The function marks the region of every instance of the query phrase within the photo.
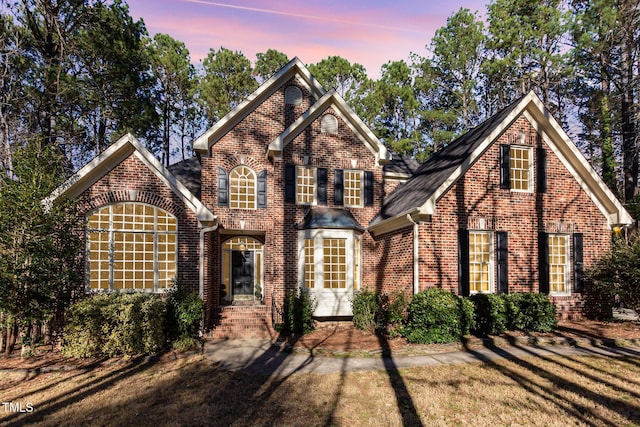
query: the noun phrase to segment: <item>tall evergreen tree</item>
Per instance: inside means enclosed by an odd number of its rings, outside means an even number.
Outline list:
[[[214,123],[225,115],[256,89],[258,85],[253,73],[250,61],[240,52],[234,52],[221,46],[217,52],[212,48],[203,62],[204,73],[199,86],[199,98],[203,105],[210,123]]]
[[[189,110],[194,107],[195,103],[193,92],[195,85],[195,67],[191,64],[189,53],[185,45],[166,34],[156,34],[150,44],[149,48],[153,74],[157,82],[155,98],[161,118],[161,133],[162,137],[161,160],[165,165],[169,165],[171,154],[170,150],[172,137],[181,137],[181,148],[182,158],[185,158],[185,149],[184,142],[185,132],[181,132],[181,124],[185,124]]]
[[[256,54],[256,58],[254,72],[263,82],[267,80],[289,62],[287,55],[274,49],[268,49],[267,52]]]

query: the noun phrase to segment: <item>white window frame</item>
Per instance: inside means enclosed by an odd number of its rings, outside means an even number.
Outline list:
[[[153,293],[164,292],[172,286],[173,279],[178,275],[178,250],[179,246],[178,231],[178,221],[175,215],[159,207],[144,203],[129,201],[131,202],[120,202],[102,206],[90,212],[86,218],[85,287],[88,292],[132,291]],[[127,273],[126,263],[142,263],[149,262],[145,259],[139,260],[134,255],[134,259],[127,260],[123,255],[123,260],[117,260],[115,254],[116,243],[121,243],[125,245],[129,242],[134,244],[139,243],[138,236],[153,236],[153,288],[141,288],[125,287],[121,289],[114,289],[115,264],[119,261],[123,266],[122,273]],[[91,288],[91,245],[90,234],[95,233],[108,239],[98,239],[102,241],[107,241],[108,247],[108,279],[106,288]],[[114,228],[114,207],[127,205],[153,209],[153,221],[152,228],[147,228],[147,222],[141,223],[146,225],[144,229],[137,229],[132,225],[137,223],[131,219],[123,223],[132,224],[131,228]],[[159,253],[159,247],[162,243],[160,237],[174,235],[174,247],[173,276],[166,280],[167,286],[159,286],[161,272],[167,272],[171,270],[166,268],[170,263],[169,259],[159,260],[159,254],[167,255],[172,253],[167,251]],[[92,227],[90,223],[91,216],[108,208],[108,224],[101,224],[97,227]],[[169,229],[172,225],[168,220],[164,225],[159,222],[159,212],[163,213],[163,217],[172,220],[174,229]],[[128,235],[134,238],[130,240],[116,241],[115,235]],[[98,263],[102,265],[106,261],[99,257]],[[124,251],[124,254],[137,252]],[[170,242],[166,241],[165,245],[170,246]],[[165,269],[161,268],[161,264],[165,264]],[[135,266],[133,272],[136,273]]]
[[[496,289],[495,278],[495,234],[493,231],[481,230],[469,230],[469,245],[468,249],[469,253],[469,294],[494,294]],[[472,263],[472,254],[471,250],[472,236],[475,234],[489,235],[489,252],[488,275],[488,291],[477,290],[473,289],[472,276],[472,271],[471,267]]]
[[[295,181],[296,189],[296,205],[306,205],[313,206],[317,205],[317,168],[308,166],[296,166],[296,183]],[[300,170],[310,171],[312,173],[312,177],[313,181],[312,185],[304,185],[304,188],[311,188],[312,201],[308,202],[300,201],[299,197],[300,193],[299,179],[300,175]]]
[[[549,294],[555,296],[567,296],[571,295],[571,251],[570,240],[571,234],[555,233],[550,233],[548,236],[547,260],[549,273]],[[555,238],[560,238],[564,239],[565,257],[566,258],[564,264],[556,263],[552,263],[552,240]],[[553,291],[554,282],[552,280],[552,266],[564,266],[564,291]]]
[[[360,259],[356,264],[355,259],[356,254],[361,257],[362,250],[361,247],[361,236],[354,230],[314,229],[309,230],[299,230],[298,235],[298,287],[305,290],[314,290],[319,291],[324,290],[324,239],[346,239],[345,251],[346,261],[346,289],[352,284],[352,290],[361,289],[361,276],[360,272],[355,270],[357,264],[360,269]],[[314,285],[313,289],[306,288],[305,277],[305,240],[313,240],[314,255],[313,256],[315,266],[314,277],[313,281]],[[326,290],[331,291],[328,287]]]
[[[343,205],[346,207],[351,207],[360,208],[364,206],[364,170],[352,169],[343,169]],[[360,193],[358,204],[347,202],[347,182],[352,182],[348,180],[348,175],[352,173],[359,175],[359,195]]]
[[[510,190],[514,192],[532,193],[534,186],[534,169],[533,148],[532,146],[514,145],[510,145],[509,150],[509,162],[510,160],[509,168]],[[514,161],[523,161],[522,157],[517,158],[514,156],[514,152],[527,152],[529,165],[527,169],[521,168],[516,168],[512,165]],[[527,181],[516,179],[513,172],[518,171],[527,171],[528,177]],[[522,189],[514,188],[515,182],[527,182],[527,189]]]
[[[234,209],[257,210],[257,189],[258,185],[257,180],[257,175],[253,169],[247,165],[242,164],[233,168],[229,173],[229,208]],[[245,178],[251,176],[253,183],[252,193],[253,197],[252,207],[248,199],[242,200],[238,199],[234,207],[234,191],[240,197],[239,189],[244,188],[250,188],[247,184],[243,187],[238,184],[234,186],[232,175],[242,168],[246,169],[249,173],[249,175],[244,175]],[[248,196],[250,193],[248,190],[245,194]]]

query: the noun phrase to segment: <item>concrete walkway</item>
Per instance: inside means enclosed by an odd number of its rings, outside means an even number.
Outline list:
[[[273,376],[288,376],[295,373],[311,373],[322,374],[351,371],[384,370],[390,371],[403,368],[422,367],[477,362],[488,362],[501,358],[514,359],[530,356],[551,356],[558,355],[575,356],[640,357],[640,347],[636,339],[629,347],[591,345],[587,342],[578,344],[578,346],[562,345],[535,346],[519,345],[500,347],[481,347],[462,351],[406,356],[395,356],[391,353],[374,355],[370,357],[330,357],[311,354],[302,354],[285,350],[267,340],[251,339],[207,341],[204,347],[204,354],[207,359],[218,363],[221,368],[231,370],[242,370],[258,374]]]

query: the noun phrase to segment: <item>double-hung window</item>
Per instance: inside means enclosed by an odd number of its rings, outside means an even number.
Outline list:
[[[509,172],[510,178],[510,188],[512,191],[531,192],[533,188],[533,147],[510,145],[510,168]]]
[[[470,293],[493,293],[494,289],[493,270],[494,272],[493,255],[493,233],[485,231],[469,231],[469,287]]]
[[[569,235],[557,234],[549,234],[548,239],[548,258],[549,280],[549,290],[551,294],[566,294],[570,293],[570,260]]]
[[[346,207],[363,207],[363,193],[364,181],[363,177],[364,171],[360,170],[344,170],[344,185],[343,202]]]
[[[296,203],[300,205],[314,205],[317,203],[316,192],[316,179],[317,169],[313,167],[297,166],[296,169]]]

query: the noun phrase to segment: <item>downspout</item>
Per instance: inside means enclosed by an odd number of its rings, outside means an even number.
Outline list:
[[[204,227],[200,229],[199,244],[200,242],[199,265],[199,295],[204,302],[204,260],[205,238],[205,234],[209,232],[215,231],[218,227],[218,222],[216,218],[214,226]],[[203,317],[200,323],[200,336],[202,337],[204,334],[204,318],[206,311],[206,307],[203,313]]]
[[[407,220],[413,224],[413,295],[417,294],[419,291],[419,223],[414,220],[410,214],[407,214]]]

